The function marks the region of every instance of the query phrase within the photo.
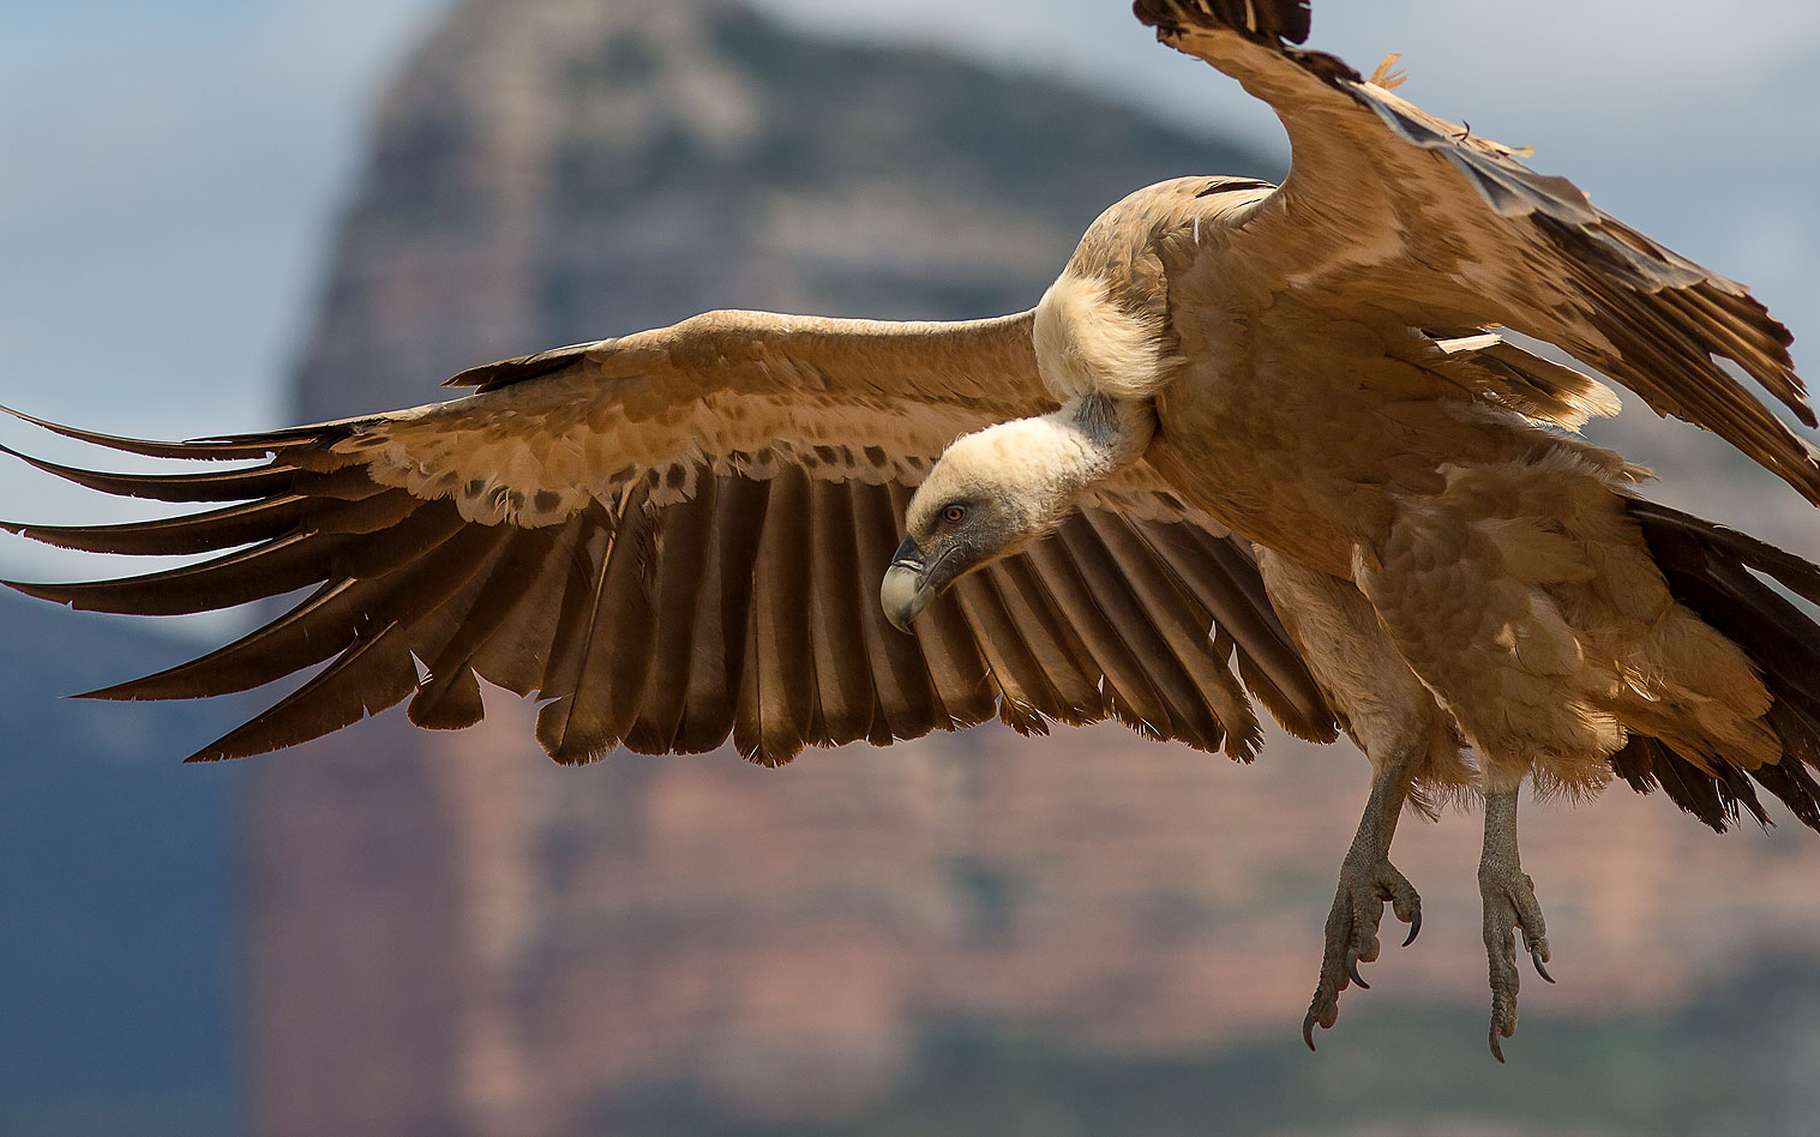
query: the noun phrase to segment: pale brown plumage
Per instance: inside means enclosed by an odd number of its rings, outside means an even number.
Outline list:
[[[267,460],[230,473],[111,476],[38,462],[46,471],[105,492],[173,501],[240,502],[174,520],[108,527],[10,526],[33,540],[110,554],[206,553],[249,546],[191,567],[113,582],[15,587],[78,608],[132,613],[192,613],[315,587],[289,614],[201,660],[92,694],[103,699],[190,698],[247,689],[327,661],[329,666],[273,708],[194,755],[208,761],[293,746],[407,699],[412,720],[434,729],[469,726],[482,716],[478,678],[544,701],[536,737],[560,761],[597,759],[618,746],[651,753],[709,751],[729,739],[751,760],[779,765],[807,746],[890,742],[1000,717],[1021,732],[1114,718],[1150,735],[1249,758],[1260,736],[1233,669],[1288,727],[1312,739],[1333,736],[1327,708],[1258,588],[1249,549],[1189,510],[1142,468],[1104,484],[1055,540],[971,576],[907,638],[885,624],[875,596],[911,491],[956,434],[1054,405],[1036,372],[1027,314],[960,325],[905,325],[715,312],[674,327],[480,367],[450,380],[479,394],[435,407],[217,442],[154,444],[39,424],[104,446],[163,458]]]
[[[1322,298],[1324,309],[1336,313],[1376,308],[1413,325],[1431,326],[1452,312],[1461,324],[1500,323],[1555,343],[1641,394],[1653,408],[1711,429],[1820,504],[1820,467],[1813,450],[1716,364],[1713,355],[1731,359],[1810,428],[1816,422],[1788,352],[1793,337],[1741,286],[1680,256],[1598,209],[1569,180],[1535,174],[1515,159],[1518,152],[1422,110],[1328,55],[1294,48],[1308,35],[1308,4],[1282,0],[1137,0],[1136,11],[1168,43],[1225,71],[1278,112],[1295,150],[1291,178],[1245,222],[1273,277]]]
[[[1766,789],[1820,830],[1820,630],[1755,574],[1820,600],[1820,570],[1759,542],[1640,500],[1645,471],[1572,433],[1619,403],[1601,382],[1502,339],[1503,326],[1555,344],[1670,413],[1714,431],[1820,504],[1816,452],[1716,361],[1728,359],[1805,423],[1813,424],[1784,330],[1742,287],[1657,245],[1499,145],[1425,113],[1330,56],[1302,50],[1310,13],[1298,0],[1137,0],[1135,12],[1169,44],[1227,71],[1279,112],[1295,149],[1283,187],[1243,178],[1188,177],[1143,189],[1106,210],[1032,312],[962,324],[905,324],[732,313],[480,367],[450,381],[475,395],[413,411],[194,444],[145,443],[50,427],[108,447],[166,458],[264,460],[228,474],[118,475],[37,464],[102,492],[226,506],[183,519],[114,527],[11,527],[41,541],[109,553],[231,552],[201,565],[122,581],[14,587],[79,607],[128,612],[194,612],[315,587],[292,612],[203,660],[95,694],[113,699],[193,697],[244,689],[326,662],[304,687],[196,757],[229,758],[300,743],[406,699],[420,725],[453,729],[480,719],[480,679],[544,700],[536,736],[555,758],[712,749],[730,736],[748,758],[779,764],[809,745],[892,741],[999,717],[1019,730],[1113,718],[1152,735],[1249,758],[1259,737],[1246,689],[1296,733],[1322,739],[1342,724],[1374,763],[1374,792],[1337,892],[1321,982],[1304,1028],[1333,1025],[1339,993],[1375,955],[1382,902],[1419,927],[1419,897],[1387,860],[1398,811],[1474,787],[1488,800],[1482,883],[1494,1001],[1491,1048],[1515,1027],[1514,929],[1543,967],[1547,937],[1515,844],[1515,791],[1522,780],[1587,795],[1618,775],[1724,829]]]
[[[1593,207],[1570,182],[1529,172],[1508,149],[1420,111],[1332,57],[1294,47],[1308,32],[1308,6],[1288,0],[1138,0],[1137,12],[1167,43],[1231,73],[1280,114],[1294,144],[1293,172],[1283,187],[1223,212],[1222,224],[1170,225],[1146,251],[1169,281],[1170,333],[1186,362],[1159,390],[1162,436],[1146,458],[1211,517],[1299,562],[1360,585],[1417,671],[1448,698],[1456,717],[1486,706],[1485,722],[1463,722],[1497,781],[1531,772],[1568,787],[1597,788],[1633,730],[1664,736],[1696,767],[1772,765],[1792,741],[1768,725],[1769,698],[1756,673],[1764,664],[1703,623],[1660,570],[1622,486],[1648,476],[1617,456],[1536,424],[1572,429],[1618,408],[1613,394],[1584,375],[1543,363],[1486,333],[1501,324],[1555,343],[1631,386],[1655,407],[1716,431],[1811,498],[1820,493],[1813,451],[1714,361],[1729,358],[1804,420],[1813,421],[1781,327],[1742,287],[1663,248]],[[1525,637],[1522,650],[1476,660],[1453,649],[1480,641],[1480,625]],[[1790,803],[1805,811],[1812,796],[1801,790]],[[1102,271],[1114,293],[1130,284]]]
[[[1520,929],[1545,978],[1547,932],[1515,845],[1515,790],[1522,780],[1583,795],[1617,774],[1642,791],[1661,785],[1675,802],[1721,830],[1744,808],[1764,819],[1754,782],[1819,829],[1820,629],[1751,572],[1813,595],[1820,573],[1797,558],[1634,498],[1646,472],[1562,432],[1617,409],[1611,393],[1577,373],[1541,370],[1485,338],[1500,324],[1555,344],[1633,389],[1655,409],[1712,430],[1820,504],[1816,451],[1720,365],[1728,359],[1808,426],[1815,422],[1788,352],[1791,336],[1738,284],[1678,256],[1594,207],[1570,182],[1530,172],[1510,149],[1422,111],[1328,55],[1303,50],[1309,7],[1294,0],[1136,0],[1136,12],[1168,44],[1228,72],[1280,115],[1295,151],[1287,183],[1200,226],[1169,228],[1144,251],[1168,281],[1169,333],[1183,365],[1158,384],[1159,439],[1145,458],[1197,508],[1269,549],[1265,579],[1331,701],[1374,762],[1374,794],[1336,896],[1325,965],[1304,1031],[1334,1023],[1338,995],[1376,953],[1378,915],[1400,877],[1386,860],[1393,815],[1407,789],[1446,790],[1465,776],[1431,726],[1438,712],[1473,748],[1488,821],[1481,875],[1493,993],[1491,1051],[1516,1027],[1513,931]],[[1102,270],[1105,292],[1137,310],[1150,292]],[[1385,679],[1387,656],[1399,658],[1421,685]]]

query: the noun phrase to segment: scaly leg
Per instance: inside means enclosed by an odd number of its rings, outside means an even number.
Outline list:
[[[1492,1003],[1489,1042],[1491,1052],[1500,1064],[1504,1061],[1499,1040],[1513,1036],[1518,1021],[1516,1008],[1519,981],[1514,930],[1521,929],[1535,969],[1544,980],[1554,983],[1544,965],[1551,959],[1544,920],[1531,878],[1522,871],[1517,836],[1517,790],[1486,794],[1484,839],[1479,879],[1483,908],[1483,936],[1488,958]]]
[[[1370,988],[1359,972],[1358,963],[1375,961],[1379,955],[1378,931],[1385,901],[1391,903],[1397,919],[1411,926],[1403,946],[1411,945],[1421,929],[1420,897],[1402,873],[1389,862],[1388,853],[1409,791],[1420,752],[1411,746],[1402,750],[1387,767],[1374,773],[1370,795],[1354,840],[1342,864],[1336,895],[1325,927],[1325,947],[1319,982],[1303,1024],[1303,1037],[1310,1050],[1314,1050],[1313,1027],[1331,1028],[1337,1020],[1339,994],[1354,982],[1362,989]]]

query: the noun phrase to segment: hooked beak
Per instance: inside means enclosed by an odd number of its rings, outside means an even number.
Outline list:
[[[911,538],[907,537],[896,551],[881,583],[880,600],[885,614],[891,625],[908,634],[911,623],[932,599],[934,591],[928,580],[928,567],[921,551]]]

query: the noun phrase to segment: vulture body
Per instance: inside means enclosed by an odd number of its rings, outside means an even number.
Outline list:
[[[153,614],[203,611],[306,590],[289,612],[216,652],[93,698],[190,698],[242,690],[325,664],[277,705],[193,756],[232,759],[297,744],[402,702],[420,726],[450,730],[481,719],[480,679],[543,701],[536,738],[559,761],[735,747],[754,761],[781,765],[807,746],[891,742],[999,718],[1025,733],[1112,718],[1146,734],[1249,760],[1261,739],[1250,696],[1303,738],[1349,733],[1373,762],[1373,788],[1328,918],[1326,955],[1303,1033],[1334,1024],[1340,994],[1376,956],[1383,903],[1417,931],[1421,899],[1387,855],[1400,813],[1457,794],[1485,796],[1484,896],[1494,1055],[1516,1026],[1516,930],[1545,978],[1547,931],[1515,840],[1518,785],[1590,795],[1618,776],[1723,830],[1745,811],[1766,822],[1760,787],[1820,830],[1820,630],[1765,579],[1820,603],[1820,571],[1795,556],[1639,497],[1647,473],[1574,433],[1618,401],[1600,381],[1508,343],[1500,327],[1552,343],[1669,413],[1714,431],[1820,503],[1815,451],[1717,361],[1725,358],[1811,427],[1787,332],[1744,290],[1600,212],[1567,181],[1534,174],[1508,149],[1429,115],[1330,56],[1307,51],[1308,5],[1290,0],[1138,0],[1135,13],[1167,43],[1232,75],[1280,114],[1295,150],[1283,187],[1244,178],[1186,177],[1138,191],[1100,216],[1041,303],[1018,315],[954,324],[905,324],[733,312],[482,366],[451,379],[468,397],[396,413],[223,439],[163,444],[32,422],[116,450],[179,459],[248,461],[221,472],[125,475],[30,462],[97,491],[203,506],[189,517],[106,527],[7,526],[50,544],[114,554],[216,554],[189,567],[115,580],[13,587],[80,608]]]

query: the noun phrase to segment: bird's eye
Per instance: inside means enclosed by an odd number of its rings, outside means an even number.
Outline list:
[[[966,506],[959,504],[953,504],[946,507],[941,514],[943,521],[949,524],[958,524],[966,517],[967,511]]]

